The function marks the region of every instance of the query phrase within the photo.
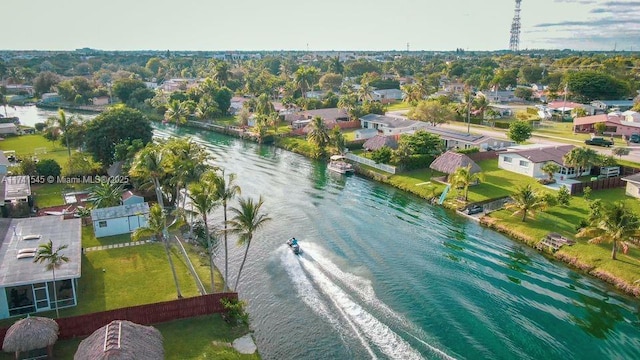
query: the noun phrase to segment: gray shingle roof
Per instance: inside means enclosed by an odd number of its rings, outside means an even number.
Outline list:
[[[521,156],[529,160],[534,163],[538,163],[550,161],[556,162],[557,164],[562,165],[564,164],[564,155],[571,151],[576,146],[570,145],[564,145],[560,146],[550,146],[531,149],[519,150],[510,150],[502,154],[516,154]]]
[[[138,203],[105,208],[95,209],[91,211],[91,215],[92,221],[96,221],[112,219],[136,215],[149,213],[149,207],[148,203],[144,202],[145,203]]]
[[[422,122],[400,118],[382,115],[374,114],[369,114],[359,118],[364,121],[380,124],[383,124],[390,128],[403,128],[413,126]]]
[[[448,139],[458,140],[470,143],[476,143],[489,138],[483,135],[469,134],[462,132],[440,128],[433,126],[429,126],[424,128],[424,130],[435,135],[438,135],[443,138]]]
[[[635,183],[640,183],[640,173],[638,173],[622,178],[623,181],[627,181]]]

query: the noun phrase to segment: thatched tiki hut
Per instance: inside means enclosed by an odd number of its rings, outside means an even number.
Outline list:
[[[16,321],[8,330],[5,336],[3,344],[3,351],[15,353],[15,358],[19,359],[21,352],[27,352],[40,349],[47,349],[48,358],[53,358],[53,345],[57,340],[59,327],[56,321],[50,318],[38,317],[27,317],[27,318]]]
[[[140,360],[153,360],[164,359],[164,352],[162,335],[158,330],[153,327],[140,325],[126,320],[115,320],[94,332],[80,343],[74,356],[74,360],[98,360],[102,359],[117,360],[133,359]]]
[[[431,169],[450,175],[455,172],[458,168],[462,167],[466,167],[470,166],[470,171],[472,174],[481,172],[482,170],[479,165],[478,165],[470,158],[467,155],[458,153],[451,151],[447,151],[432,162],[430,166]]]

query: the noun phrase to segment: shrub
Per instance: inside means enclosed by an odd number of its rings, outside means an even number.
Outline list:
[[[234,299],[222,298],[220,301],[226,311],[223,317],[229,323],[248,325],[249,316],[245,309],[246,303],[243,301]]]
[[[46,124],[44,123],[38,122],[40,123],[36,123],[34,126],[36,130],[36,131],[41,132],[46,126]]]
[[[457,153],[464,154],[470,154],[477,153],[481,150],[477,147],[471,147],[473,148],[461,149],[456,150]]]
[[[58,177],[61,173],[61,168],[59,164],[55,160],[51,159],[40,160],[36,165],[36,168],[38,175],[45,176],[51,176]]]

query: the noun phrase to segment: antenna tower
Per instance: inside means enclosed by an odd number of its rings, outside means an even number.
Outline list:
[[[521,8],[521,0],[515,0],[516,6],[515,5],[514,15],[511,27],[510,36],[510,42],[509,46],[510,50],[515,52],[519,51],[519,43],[521,28],[520,16]]]

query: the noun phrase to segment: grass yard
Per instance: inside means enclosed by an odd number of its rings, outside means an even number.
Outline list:
[[[231,116],[226,116],[219,118],[215,119],[211,122],[217,125],[229,126],[233,126],[238,125],[238,122],[236,116],[230,115]]]
[[[65,192],[86,190],[91,187],[91,184],[34,184],[32,187],[32,193],[35,199],[35,205],[40,208],[46,208],[48,207],[64,205],[64,199],[61,195]]]
[[[228,345],[235,339],[244,335],[249,332],[249,328],[242,326],[231,326],[224,321],[219,314],[210,315],[187,319],[183,319],[154,325],[162,334],[164,339],[165,359],[172,360],[192,359],[196,360],[205,359],[260,359],[259,354],[245,355],[239,353]],[[57,359],[72,359],[82,339],[78,338],[58,341],[54,346],[54,354]],[[8,360],[13,359],[13,354],[0,353],[0,360]]]
[[[407,109],[410,109],[414,107],[410,104],[405,102],[399,101],[401,102],[397,102],[390,104],[386,105],[386,111],[409,110]]]
[[[99,246],[103,246],[122,243],[127,243],[132,241],[130,234],[123,234],[112,236],[97,238],[95,237],[94,232],[93,226],[89,225],[82,227],[82,247],[85,248]]]
[[[391,176],[388,182],[394,186],[417,195],[423,198],[427,199],[437,195],[443,191],[445,185],[435,182],[430,182],[433,177],[444,176],[440,173],[429,169],[420,169]]]
[[[48,141],[41,134],[33,134],[31,135],[25,135],[7,138],[0,142],[0,150],[6,151],[9,150],[14,150],[19,158],[30,157],[34,155],[34,149],[39,148],[46,148],[46,153],[37,154],[38,159],[54,159],[61,167],[65,166],[68,160],[68,153],[65,146],[61,145],[59,141],[55,142]]]
[[[210,269],[209,264],[210,262],[207,255],[203,251],[203,250],[191,244],[185,243],[184,244],[188,255],[195,269],[207,292],[211,291]],[[216,268],[214,275],[214,279],[216,290],[216,292],[222,292],[224,287],[224,281],[221,272]],[[233,287],[233,284],[229,285]]]

